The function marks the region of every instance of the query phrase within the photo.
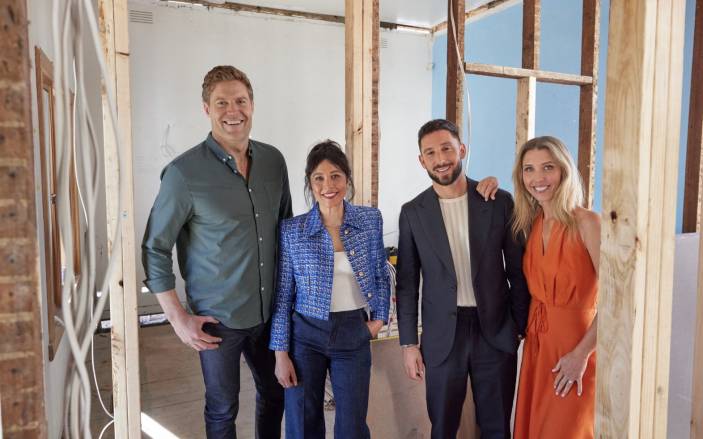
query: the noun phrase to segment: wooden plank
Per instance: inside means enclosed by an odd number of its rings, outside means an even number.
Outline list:
[[[586,76],[546,71],[494,65],[475,63],[465,63],[465,72],[468,74],[474,74],[488,76],[516,79],[534,77],[539,82],[553,83],[567,85],[585,85],[593,83],[591,76]]]
[[[464,15],[464,22],[474,21],[493,13],[501,11],[520,2],[520,0],[492,0],[479,6],[466,11]],[[448,26],[448,21],[443,21],[432,27],[431,32],[432,34],[446,30]]]
[[[698,372],[703,365],[703,233],[699,233],[698,275],[697,290],[696,313],[696,322],[694,340],[694,350],[693,371],[697,371],[693,374],[692,387],[692,405],[690,426],[691,430],[690,439],[703,439],[703,374]],[[703,212],[699,211],[699,222],[703,222]]]
[[[701,157],[703,146],[703,79],[703,29],[703,0],[697,0],[696,5],[690,93],[687,146],[685,176],[683,216],[683,233],[691,233],[701,230],[700,213],[702,209],[701,205],[703,197],[703,161]]]
[[[372,72],[371,83],[371,128],[370,153],[370,176],[371,184],[370,205],[378,208],[379,167],[380,130],[379,119],[379,109],[378,105],[379,101],[380,65],[380,0],[373,0],[372,11],[373,18],[371,24],[372,28],[371,59]]]
[[[376,142],[374,146],[374,122],[377,128],[378,110],[378,59],[379,55],[378,46],[378,0],[351,1],[346,0],[345,44],[345,94],[346,148],[347,154],[350,159],[356,191],[353,201],[358,204],[371,205],[375,203],[373,187],[374,175],[377,183],[378,164],[374,163],[373,156],[378,154],[378,134],[376,130]]]
[[[518,79],[517,83],[516,106],[516,150],[527,141],[533,137],[535,132],[536,90],[536,77],[531,77]],[[522,57],[522,68],[534,70],[539,70],[540,36],[540,20],[541,0],[523,0]]]
[[[523,18],[522,41],[522,67],[528,69],[539,70],[540,40],[541,0],[523,0]]]
[[[346,153],[350,161],[352,172],[356,185],[362,184],[363,174],[362,175],[363,163],[361,157],[356,157],[361,148],[362,99],[362,92],[361,88],[363,75],[362,64],[362,27],[361,17],[363,10],[363,3],[351,0],[345,0],[345,127]],[[355,203],[359,202],[359,195],[355,194],[353,199]]]
[[[604,220],[602,225],[598,333],[609,335],[598,337],[597,375],[596,436],[637,438],[666,437],[667,413],[674,228],[669,214],[675,201],[681,90],[684,10],[681,2],[658,1],[645,4],[634,0],[611,3],[607,71],[608,91],[605,108],[604,187],[612,189],[604,191],[603,202]]]
[[[460,18],[465,12],[465,4],[464,0],[448,0],[448,16],[447,59],[446,90],[446,119],[452,122],[457,126],[460,136],[463,128],[464,90],[464,81],[465,77],[462,67],[464,64],[464,23]]]
[[[652,133],[650,158],[647,164],[650,168],[648,205],[647,238],[649,242],[647,249],[646,283],[644,317],[644,341],[642,360],[642,383],[651,383],[640,403],[640,438],[667,438],[672,307],[674,264],[675,216],[670,213],[676,211],[682,89],[685,16],[685,2],[673,2],[660,0],[656,16],[656,35],[647,35],[655,44],[654,62],[654,82],[651,93],[653,98],[651,124]]]
[[[363,71],[362,84],[362,143],[361,147],[362,177],[360,186],[361,192],[361,204],[368,206],[372,205],[372,131],[373,103],[373,63],[372,59],[373,51],[373,31],[374,23],[373,6],[375,2],[378,7],[378,2],[374,0],[363,0],[362,23],[362,66]]]
[[[214,3],[201,0],[178,0],[179,2],[205,6],[209,8],[215,8],[226,9],[237,12],[245,12],[303,19],[344,24],[344,16],[329,14],[313,13],[304,11],[280,8],[266,7],[232,2],[220,3]],[[391,30],[407,30],[422,33],[432,33],[432,28],[428,27],[383,21],[379,21],[380,28]],[[166,2],[169,0],[160,0]]]
[[[533,76],[527,78],[519,79],[517,82],[516,122],[516,150],[535,135],[536,92],[536,80]]]
[[[597,105],[597,87],[600,35],[600,0],[583,0],[581,59],[581,74],[592,78],[592,84],[580,86],[578,155],[577,159],[579,171],[584,184],[585,194],[585,206],[590,209],[593,203],[594,194],[595,172],[596,113]]]
[[[118,216],[121,218],[120,261],[110,281],[110,306],[113,385],[113,399],[115,418],[115,437],[141,437],[137,300],[136,269],[134,260],[135,242],[133,207],[131,122],[129,76],[128,13],[127,0],[100,0],[99,4],[103,45],[109,76],[102,91],[104,140],[105,181],[108,235],[108,246],[111,251],[115,244],[112,239]],[[107,90],[108,86],[116,98],[119,145],[113,133]],[[120,166],[124,166],[123,175],[130,177],[120,181]],[[123,159],[118,159],[118,145]],[[117,210],[121,202],[121,211]]]

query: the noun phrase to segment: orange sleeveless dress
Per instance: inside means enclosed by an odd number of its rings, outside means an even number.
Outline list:
[[[556,374],[551,371],[561,357],[571,351],[584,336],[595,315],[597,298],[597,277],[589,254],[579,234],[571,235],[561,223],[554,223],[545,250],[542,243],[543,215],[538,215],[534,222],[527,244],[523,260],[523,269],[532,298],[530,307],[519,380],[514,429],[514,439],[577,439],[594,438],[595,387],[595,354],[591,355],[583,379],[583,394],[577,397],[575,382],[566,397],[557,396],[553,385]]]

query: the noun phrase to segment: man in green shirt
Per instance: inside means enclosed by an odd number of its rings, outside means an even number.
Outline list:
[[[166,166],[161,175],[161,185],[150,214],[142,244],[142,259],[147,278],[144,283],[156,297],[181,341],[199,351],[206,390],[205,421],[208,438],[236,438],[235,421],[238,409],[240,355],[243,354],[254,378],[257,391],[256,408],[256,438],[279,438],[283,406],[283,391],[274,376],[275,359],[268,347],[276,259],[278,222],[292,215],[291,200],[286,166],[282,154],[272,146],[249,139],[253,112],[253,91],[246,74],[231,66],[217,66],[205,75],[202,90],[204,111],[210,118],[212,130],[205,141],[185,152]],[[177,297],[172,262],[172,250],[175,243],[191,314],[185,310]]]

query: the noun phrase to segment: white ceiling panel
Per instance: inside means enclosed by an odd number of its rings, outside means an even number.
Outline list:
[[[447,0],[380,0],[380,16],[382,21],[429,27],[446,20],[447,14]],[[334,15],[344,15],[344,0],[236,0],[232,2],[260,6]],[[490,0],[466,0],[466,9],[468,10],[489,2]]]

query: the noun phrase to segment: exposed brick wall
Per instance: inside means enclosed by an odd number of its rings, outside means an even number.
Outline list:
[[[32,138],[30,74],[26,0],[3,0],[0,4],[0,396],[3,438],[10,439],[47,437],[44,408],[43,365],[41,342],[41,320],[39,296],[38,247],[36,231],[34,176],[34,151]]]

